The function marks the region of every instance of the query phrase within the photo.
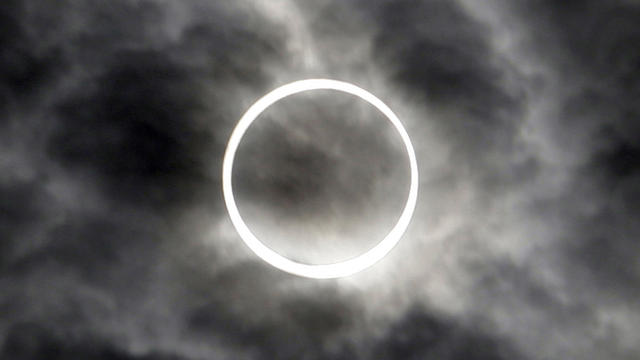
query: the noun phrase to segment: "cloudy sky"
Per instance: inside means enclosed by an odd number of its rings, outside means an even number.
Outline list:
[[[553,360],[638,359],[640,344],[640,2],[634,0],[533,1],[485,0],[239,0],[149,0],[71,1],[3,0],[0,4],[0,359],[145,359],[205,360],[214,359],[496,359]],[[415,146],[420,174],[419,199],[412,222],[397,247],[378,264],[352,277],[320,281],[290,275],[265,264],[244,245],[228,218],[221,191],[221,165],[226,142],[242,113],[263,94],[290,81],[322,77],[350,82],[367,89],[388,104],[403,122]],[[317,264],[349,259],[376,244],[398,219],[409,186],[407,160],[399,136],[380,113],[356,97],[329,91],[317,91],[291,96],[268,109],[248,131],[235,158],[234,183],[238,205],[248,225],[271,247],[292,259]]]

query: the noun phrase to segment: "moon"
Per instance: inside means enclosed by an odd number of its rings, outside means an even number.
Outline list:
[[[327,79],[308,79],[292,82],[278,87],[257,100],[242,116],[231,134],[224,154],[222,174],[222,189],[225,202],[231,222],[243,241],[256,255],[269,264],[283,271],[299,276],[317,279],[327,279],[345,277],[359,272],[373,265],[387,255],[399,241],[409,224],[413,214],[417,200],[418,188],[418,169],[416,157],[409,135],[398,118],[388,106],[375,96],[367,91],[355,85],[342,81]],[[254,235],[242,218],[236,204],[233,192],[232,176],[235,154],[244,135],[248,128],[265,109],[280,100],[294,94],[313,90],[334,90],[357,96],[375,107],[386,116],[398,132],[405,146],[410,168],[410,185],[406,202],[398,221],[386,236],[376,245],[362,254],[341,262],[326,264],[308,264],[296,262],[281,255],[265,245]]]

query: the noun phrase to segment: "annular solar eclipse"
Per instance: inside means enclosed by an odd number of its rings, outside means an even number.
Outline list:
[[[388,106],[375,96],[367,91],[355,85],[345,82],[327,79],[307,79],[294,82],[278,87],[257,100],[242,116],[231,135],[224,155],[222,179],[223,195],[230,218],[239,235],[248,247],[260,258],[271,265],[286,272],[300,276],[319,279],[339,278],[351,275],[361,271],[371,266],[388,254],[401,238],[408,226],[414,211],[417,199],[418,189],[418,169],[415,153],[408,134],[399,119]],[[294,94],[314,90],[334,90],[357,96],[375,107],[386,116],[398,132],[404,144],[409,161],[410,173],[410,184],[407,199],[401,214],[397,222],[386,236],[375,246],[363,253],[345,261],[327,264],[306,264],[297,262],[285,257],[263,244],[252,232],[244,221],[235,202],[232,180],[233,165],[236,152],[245,133],[249,127],[265,109],[282,99]]]

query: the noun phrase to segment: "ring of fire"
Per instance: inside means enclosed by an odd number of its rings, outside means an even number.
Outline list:
[[[253,104],[242,116],[231,135],[224,156],[223,163],[222,184],[224,200],[232,223],[245,244],[260,258],[271,265],[286,272],[300,276],[319,279],[335,278],[348,276],[361,271],[371,266],[383,258],[398,242],[408,226],[414,211],[417,200],[418,186],[418,170],[416,156],[408,134],[398,118],[387,105],[372,94],[361,88],[352,84],[340,81],[327,79],[307,79],[290,83],[277,88],[265,95]],[[336,90],[354,95],[366,101],[375,107],[386,116],[398,132],[405,146],[410,168],[410,185],[407,200],[398,221],[386,236],[375,246],[362,254],[342,262],[318,265],[295,262],[279,254],[262,243],[250,230],[240,215],[233,193],[232,176],[234,158],[242,138],[249,127],[263,111],[276,102],[288,96],[301,92],[321,89]]]

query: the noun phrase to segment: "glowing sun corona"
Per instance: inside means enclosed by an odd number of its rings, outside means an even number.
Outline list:
[[[300,276],[319,279],[335,278],[348,276],[364,270],[383,258],[398,242],[408,226],[416,205],[418,189],[418,169],[415,153],[409,137],[401,122],[388,106],[369,92],[357,86],[345,82],[327,79],[309,79],[292,82],[277,88],[262,97],[249,108],[239,121],[231,135],[224,155],[222,179],[223,195],[230,218],[239,235],[249,248],[258,256],[271,265],[286,272]],[[398,132],[405,146],[411,173],[410,186],[406,203],[398,221],[387,235],[375,246],[362,254],[342,262],[314,265],[295,262],[279,254],[262,243],[252,232],[241,217],[234,198],[232,182],[233,163],[235,155],[243,136],[249,127],[263,111],[276,102],[288,96],[301,92],[321,89],[335,90],[354,95],[366,101],[375,107],[386,116]]]

